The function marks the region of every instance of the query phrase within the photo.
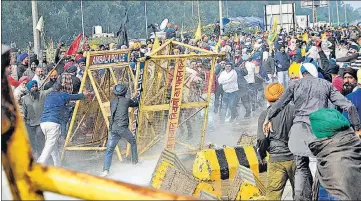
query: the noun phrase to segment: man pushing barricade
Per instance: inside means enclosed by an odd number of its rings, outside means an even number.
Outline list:
[[[127,87],[123,84],[118,84],[113,88],[113,92],[116,96],[110,103],[110,109],[111,115],[109,123],[109,132],[108,137],[107,148],[105,154],[103,171],[100,176],[104,177],[108,175],[111,164],[112,156],[115,149],[121,137],[125,138],[131,146],[132,163],[137,165],[138,159],[137,146],[135,136],[130,132],[129,127],[129,118],[128,111],[129,107],[137,107],[139,104],[136,98],[131,99],[125,97],[127,93]]]

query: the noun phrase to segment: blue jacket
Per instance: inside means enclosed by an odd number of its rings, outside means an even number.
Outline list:
[[[79,100],[83,98],[85,94],[70,94],[62,92],[59,92],[53,91],[46,97],[44,105],[44,110],[41,117],[40,122],[42,123],[47,122],[51,122],[55,123],[60,124],[63,122],[65,112],[67,109],[66,105],[68,101],[73,100]]]
[[[351,101],[353,105],[355,105],[356,108],[358,112],[359,117],[361,120],[361,88],[358,89],[354,92],[347,95],[346,98]],[[344,116],[348,119],[349,119],[348,116],[347,112],[343,112]]]
[[[290,65],[290,59],[288,54],[287,53],[283,53],[278,51],[278,52],[275,53],[275,58],[274,56],[275,64],[277,72],[286,71],[289,69]]]

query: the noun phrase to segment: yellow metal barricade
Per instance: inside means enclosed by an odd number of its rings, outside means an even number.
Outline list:
[[[2,63],[2,81],[1,86],[2,90],[1,110],[2,108],[1,121],[2,125],[1,134],[2,147],[1,145],[2,162],[14,200],[44,200],[43,191],[47,191],[77,198],[89,200],[182,200],[191,200],[191,197],[182,196],[163,191],[110,180],[98,177],[54,167],[43,166],[34,162],[32,156],[31,150],[28,137],[24,123],[16,105],[4,71],[7,64]]]

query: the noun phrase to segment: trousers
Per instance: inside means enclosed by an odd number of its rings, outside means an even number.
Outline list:
[[[295,156],[296,167],[295,178],[295,193],[294,200],[297,201],[311,201],[312,199],[312,193],[313,177],[311,171],[309,167],[310,160],[309,157],[303,156]]]
[[[267,176],[268,182],[266,196],[268,200],[281,200],[283,192],[287,182],[289,179],[292,187],[293,193],[294,196],[294,178],[296,167],[294,160],[290,160],[292,161],[274,162],[270,162],[266,165],[268,165]]]
[[[220,113],[220,121],[223,122],[224,122],[226,117],[227,111],[229,109],[231,113],[231,119],[235,119],[237,117],[238,113],[236,109],[237,99],[238,101],[237,95],[238,91],[237,91],[229,93],[225,92],[224,91],[223,98],[222,109]]]
[[[111,165],[113,153],[119,141],[122,137],[126,139],[131,146],[132,162],[134,164],[138,162],[138,157],[136,140],[132,133],[130,131],[128,127],[124,127],[116,130],[111,130],[108,136],[107,148],[106,149],[104,163],[103,170],[105,171],[109,171]]]
[[[61,125],[56,123],[50,122],[43,122],[45,123],[40,123],[40,125],[41,129],[45,136],[45,145],[43,150],[37,162],[40,163],[45,164],[45,163],[51,155],[55,166],[60,166],[61,161],[60,158],[60,153],[57,144],[58,139],[61,133]]]
[[[45,143],[45,138],[40,126],[40,125],[35,126],[31,126],[27,124],[26,125],[32,149],[36,156],[37,157],[42,153]]]

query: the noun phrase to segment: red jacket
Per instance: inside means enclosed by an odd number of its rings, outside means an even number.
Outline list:
[[[14,79],[12,76],[8,75],[8,82],[9,82],[11,86],[18,87],[20,84],[20,82]]]

